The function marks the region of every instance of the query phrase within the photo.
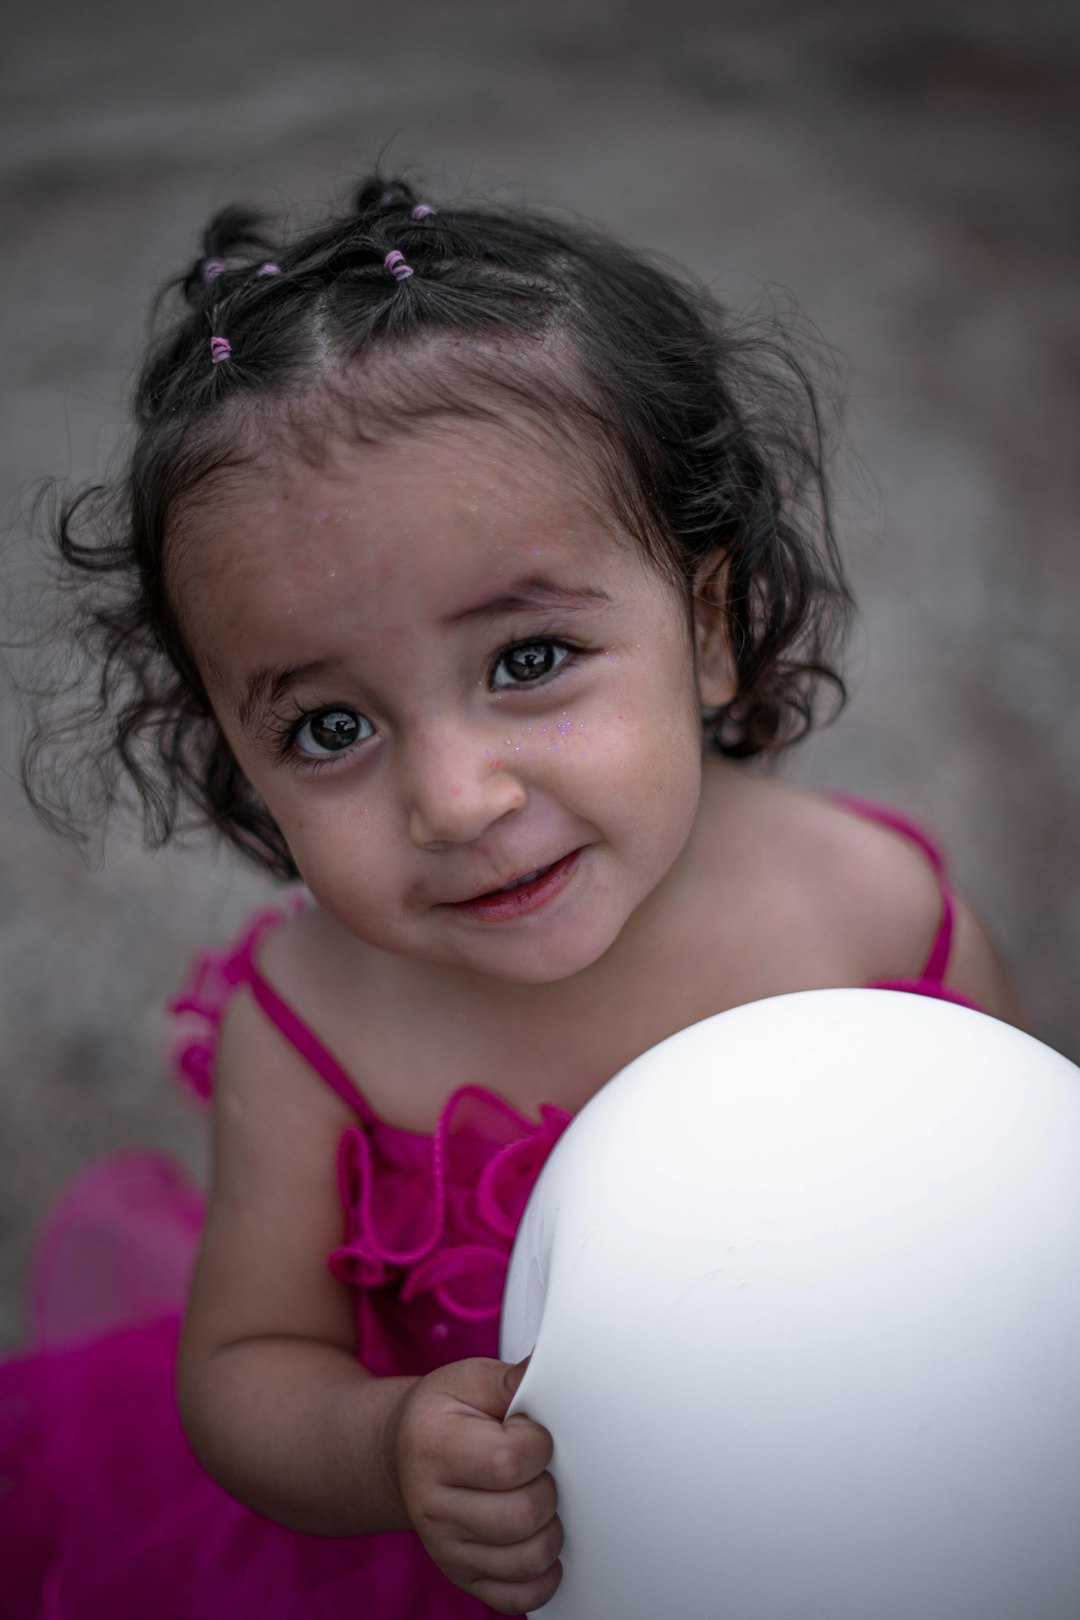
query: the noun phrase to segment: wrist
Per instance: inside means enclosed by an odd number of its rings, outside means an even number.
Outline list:
[[[399,1461],[401,1420],[404,1409],[413,1389],[421,1380],[419,1376],[374,1377],[365,1387],[362,1398],[375,1404],[375,1411],[367,1410],[373,1444],[368,1452],[369,1467],[373,1462],[379,1474],[379,1493],[386,1507],[387,1529],[413,1529],[413,1524],[402,1492]]]

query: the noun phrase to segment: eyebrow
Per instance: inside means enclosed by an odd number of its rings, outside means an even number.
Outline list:
[[[260,670],[251,676],[244,684],[237,712],[239,722],[244,731],[256,730],[264,715],[291,686],[304,679],[321,675],[335,666],[336,660],[322,659],[300,665],[272,667]]]
[[[598,588],[580,586],[570,589],[558,585],[544,575],[533,575],[515,582],[506,589],[444,618],[441,623],[448,626],[478,619],[483,620],[494,618],[515,611],[553,607],[569,611],[585,610],[603,604],[610,604],[612,599],[608,593]]]
[[[587,611],[612,602],[610,594],[598,588],[581,586],[570,589],[560,586],[544,576],[531,576],[515,582],[508,588],[443,618],[440,622],[447,627],[468,622],[491,620],[517,611],[556,608],[564,612]],[[238,722],[245,731],[257,730],[266,712],[295,684],[305,679],[318,677],[339,668],[340,660],[322,659],[299,665],[282,665],[260,669],[244,683],[237,711]]]

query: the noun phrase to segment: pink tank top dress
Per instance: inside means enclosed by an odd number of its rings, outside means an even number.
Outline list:
[[[204,1210],[204,1199],[174,1162],[160,1153],[114,1153],[79,1176],[49,1217],[30,1278],[33,1348],[0,1364],[0,1611],[7,1620],[480,1620],[495,1613],[447,1581],[412,1532],[326,1539],[284,1529],[234,1501],[205,1474],[189,1448],[177,1415],[173,1384],[177,1338]],[[331,1271],[355,1293],[358,1357],[375,1374],[419,1374],[466,1356],[497,1356],[499,1310],[508,1256],[529,1192],[570,1115],[550,1105],[532,1119],[483,1086],[463,1085],[447,1099],[433,1135],[402,1131],[381,1121],[334,1058],[265,980],[258,967],[259,944],[287,913],[266,912],[226,952],[204,954],[172,1010],[182,1022],[176,1054],[180,1076],[198,1097],[209,1097],[218,1029],[231,998],[243,990],[356,1116],[340,1142],[337,1170],[344,1220],[343,1240],[327,1259]],[[879,986],[973,1004],[945,985],[954,911],[938,851],[917,827],[890,811],[845,798],[847,809],[880,821],[920,845],[937,874],[943,901],[941,924],[920,976]]]

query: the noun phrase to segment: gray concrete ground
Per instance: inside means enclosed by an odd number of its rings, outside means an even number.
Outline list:
[[[862,612],[849,663],[855,696],[841,722],[790,759],[792,778],[881,797],[925,818],[949,846],[958,883],[996,933],[1038,1034],[1080,1057],[1077,972],[1080,937],[1080,760],[1076,414],[1080,11],[1063,0],[958,0],[951,4],[706,0],[404,0],[393,8],[359,0],[189,0],[184,7],[15,3],[7,8],[0,101],[4,392],[0,412],[0,482],[9,522],[4,568],[15,627],[33,623],[35,563],[22,518],[35,480],[52,473],[80,480],[97,473],[122,433],[124,399],[153,287],[188,263],[205,216],[228,199],[318,205],[381,153],[421,175],[431,193],[501,187],[596,218],[637,244],[666,250],[740,306],[772,287],[788,289],[846,360],[848,453],[839,466],[843,532]],[[33,1230],[52,1196],[76,1167],[117,1144],[157,1143],[201,1170],[203,1122],[164,1077],[162,1004],[197,945],[224,939],[270,886],[201,847],[151,857],[120,827],[97,870],[45,834],[23,802],[14,774],[16,701],[4,701],[0,939],[3,1077],[0,1093],[0,1344],[20,1334],[19,1284]]]

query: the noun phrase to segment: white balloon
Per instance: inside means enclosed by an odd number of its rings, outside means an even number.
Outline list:
[[[1076,1620],[1080,1613],[1080,1069],[1033,1038],[978,1012],[913,994],[831,989],[743,1005],[690,1027],[645,1053],[604,1086],[568,1127],[541,1174],[523,1218],[508,1271],[501,1332],[502,1359],[532,1358],[513,1405],[550,1429],[564,1534],[563,1580],[543,1620]]]

